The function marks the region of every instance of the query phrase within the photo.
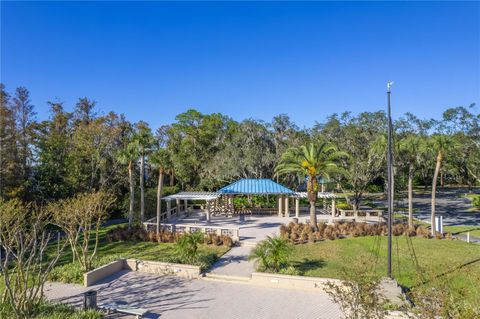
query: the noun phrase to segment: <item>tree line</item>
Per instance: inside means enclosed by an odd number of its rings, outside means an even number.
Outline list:
[[[163,193],[181,190],[215,190],[239,178],[274,178],[295,189],[306,186],[306,178],[300,174],[275,175],[275,169],[284,153],[291,148],[303,145],[328,143],[349,156],[338,159],[342,174],[336,174],[333,181],[344,192],[353,208],[360,207],[365,192],[384,191],[386,176],[386,115],[384,111],[333,114],[310,128],[300,128],[285,114],[277,115],[269,122],[252,119],[237,121],[221,113],[204,114],[192,109],[178,115],[173,123],[152,129],[146,122],[131,123],[124,115],[113,112],[103,114],[98,111],[95,101],[88,98],[79,98],[72,112],[67,112],[62,102],[48,102],[50,114],[48,119],[38,120],[27,89],[22,86],[10,93],[0,84],[0,197],[5,200],[14,199],[42,204],[91,192],[107,192],[116,198],[111,210],[120,214],[128,211],[130,220],[144,218],[162,209],[159,199]],[[462,184],[471,188],[480,182],[480,116],[476,105],[447,108],[440,119],[420,119],[410,112],[394,121],[394,169],[396,190],[409,190],[409,197],[415,185],[433,188],[447,184]]]

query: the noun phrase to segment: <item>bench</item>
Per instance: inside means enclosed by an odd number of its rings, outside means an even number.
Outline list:
[[[149,312],[148,310],[140,308],[135,308],[129,307],[125,305],[115,304],[103,304],[105,305],[100,305],[99,308],[107,311],[107,313],[113,312],[117,312],[125,314],[134,315],[137,319],[142,318],[145,314]]]

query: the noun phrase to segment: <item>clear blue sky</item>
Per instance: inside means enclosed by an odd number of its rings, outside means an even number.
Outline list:
[[[301,126],[309,126],[335,112],[384,109],[386,102],[386,80],[395,80],[392,97],[395,117],[407,111],[423,117],[438,117],[446,107],[480,103],[480,2],[386,2],[258,3],[210,2],[206,3],[122,2],[33,2],[1,2],[1,80],[10,92],[19,85],[29,88],[40,119],[48,117],[46,101],[58,99],[65,102],[67,110],[71,110],[77,98],[86,96],[97,101],[100,110],[124,113],[132,121],[145,120],[154,127],[174,121],[175,115],[192,107],[204,112],[222,112],[238,120],[250,117],[266,120],[279,113],[286,113]]]

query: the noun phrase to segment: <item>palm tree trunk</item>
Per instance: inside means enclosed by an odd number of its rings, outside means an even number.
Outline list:
[[[129,180],[130,194],[130,203],[129,208],[128,223],[129,230],[131,227],[133,222],[134,206],[134,188],[133,169],[133,165],[132,161],[130,161],[128,167]]]
[[[163,187],[164,171],[162,167],[160,170],[159,168],[159,175],[157,189],[157,221],[156,230],[157,234],[159,233],[160,229],[160,224],[161,206],[161,202]]]
[[[413,227],[413,163],[410,163],[409,167],[408,176],[408,223],[409,227]]]
[[[140,206],[140,220],[142,224],[144,221],[144,176],[144,153],[142,149],[140,168],[140,201],[141,199]]]
[[[315,201],[311,201],[310,204],[310,226],[316,230],[317,228],[317,221],[316,214]]]
[[[439,172],[441,167],[442,158],[442,154],[440,151],[437,156],[436,165],[436,166],[432,183],[432,189],[431,210],[431,232],[432,236],[435,236],[435,217],[436,197],[436,186]]]

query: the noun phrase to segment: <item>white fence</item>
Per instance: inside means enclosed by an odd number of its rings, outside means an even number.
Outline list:
[[[207,225],[187,224],[167,224],[163,223],[160,225],[161,229],[167,230],[176,233],[193,232],[200,231],[205,234],[215,234],[219,236],[223,235],[231,237],[233,242],[238,242],[240,239],[239,232],[239,228],[232,227],[212,226]],[[154,222],[148,221],[143,223],[146,230],[156,230],[156,223]]]

